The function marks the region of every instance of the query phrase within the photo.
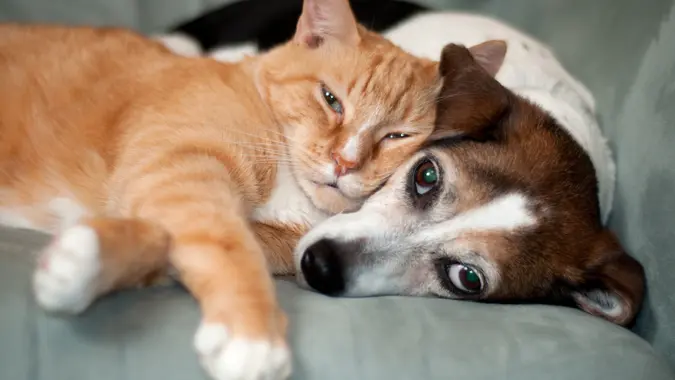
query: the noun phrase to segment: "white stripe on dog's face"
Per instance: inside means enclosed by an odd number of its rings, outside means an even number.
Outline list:
[[[360,296],[390,294],[425,295],[433,294],[454,298],[463,297],[448,287],[446,270],[456,263],[469,266],[480,273],[487,288],[480,292],[484,295],[494,290],[500,282],[500,273],[497,265],[485,247],[468,239],[462,239],[466,234],[477,233],[509,232],[535,225],[537,220],[528,207],[528,198],[523,194],[515,191],[498,195],[483,204],[467,208],[457,179],[458,175],[450,157],[439,151],[427,151],[418,154],[392,176],[385,186],[367,200],[361,209],[353,213],[336,215],[317,226],[300,241],[296,250],[296,261],[299,283],[307,285],[302,268],[302,255],[317,241],[328,241],[337,249],[346,286],[340,294],[344,296]],[[419,163],[431,159],[442,174],[431,204],[421,210],[415,199],[414,186],[409,186]]]
[[[527,207],[527,199],[523,194],[515,193],[510,193],[501,196],[480,207],[469,210],[452,218],[424,230],[413,236],[412,240],[416,242],[435,241],[453,239],[466,232],[477,231],[512,230],[533,225],[536,220]]]

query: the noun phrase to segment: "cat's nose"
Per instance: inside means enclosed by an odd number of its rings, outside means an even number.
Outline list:
[[[342,263],[334,243],[330,240],[326,239],[322,239],[310,246],[304,253],[301,260],[301,270],[309,286],[322,294],[335,296],[343,292],[345,288],[345,282]]]
[[[330,155],[335,163],[335,175],[339,177],[346,174],[349,171],[356,168],[358,166],[357,162],[345,159],[340,153],[334,152]]]

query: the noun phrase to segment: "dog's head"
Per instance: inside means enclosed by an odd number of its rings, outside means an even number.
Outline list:
[[[296,254],[299,282],[325,294],[345,296],[398,295],[434,295],[448,298],[500,302],[535,302],[576,305],[587,312],[624,325],[632,321],[640,306],[644,290],[644,274],[641,265],[626,253],[612,233],[603,227],[600,220],[595,172],[589,157],[564,129],[544,111],[503,87],[475,62],[468,50],[458,45],[448,45],[443,52],[440,69],[445,81],[439,100],[436,129],[427,146],[394,173],[381,189],[370,198],[359,211],[333,216],[313,230],[299,243]]]

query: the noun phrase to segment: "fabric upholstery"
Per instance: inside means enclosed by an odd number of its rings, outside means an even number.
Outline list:
[[[389,297],[362,299],[333,299],[300,289],[290,281],[278,280],[278,294],[291,322],[290,337],[295,356],[295,379],[343,380],[348,379],[386,380],[435,379],[497,379],[512,380],[557,379],[674,380],[673,374],[647,343],[629,331],[573,309],[537,306],[501,306],[433,299]],[[45,236],[23,231],[0,230],[0,379],[15,380],[150,380],[205,379],[192,348],[192,336],[199,322],[199,313],[195,301],[181,288],[162,288],[121,293],[104,299],[78,318],[59,318],[46,314],[37,308],[30,294],[30,278],[35,254],[46,242]]]
[[[278,280],[278,293],[291,318],[291,339],[295,355],[296,379],[497,379],[675,379],[668,367],[675,368],[675,277],[671,273],[675,268],[675,165],[675,152],[670,145],[675,139],[675,0],[593,0],[427,0],[425,4],[449,9],[472,10],[501,17],[551,45],[565,66],[594,92],[603,127],[616,156],[618,177],[613,216],[609,222],[627,248],[645,266],[648,277],[648,296],[634,331],[643,337],[570,309],[539,306],[498,306],[440,300],[391,297],[353,300],[327,298],[300,290],[292,282]],[[161,379],[199,379],[202,375],[191,347],[191,337],[199,321],[196,303],[183,291],[175,288],[130,292],[109,298],[78,319],[55,319],[37,310],[29,292],[32,255],[44,241],[44,237],[31,233],[2,230],[0,239],[0,379],[16,380]],[[224,1],[219,0],[0,0],[0,21],[43,21],[128,26],[151,34]]]

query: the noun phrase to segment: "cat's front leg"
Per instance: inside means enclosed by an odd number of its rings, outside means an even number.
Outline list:
[[[271,271],[275,275],[292,275],[295,271],[293,253],[295,247],[302,236],[309,230],[309,226],[304,224],[273,222],[252,222],[252,228],[261,245]]]
[[[172,163],[137,176],[126,183],[121,207],[130,216],[153,221],[162,225],[172,237],[172,247],[169,254],[170,263],[177,270],[179,278],[199,302],[202,313],[202,320],[194,339],[194,345],[207,372],[216,380],[261,379],[278,380],[288,378],[291,368],[291,357],[286,341],[286,319],[276,300],[273,284],[262,249],[250,227],[238,186],[230,177],[223,163],[215,159],[187,152],[186,156],[172,155]]]

